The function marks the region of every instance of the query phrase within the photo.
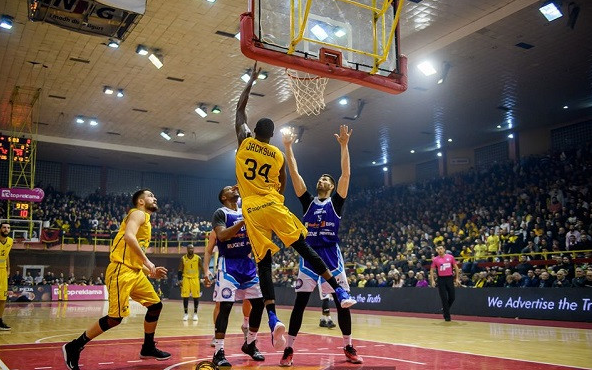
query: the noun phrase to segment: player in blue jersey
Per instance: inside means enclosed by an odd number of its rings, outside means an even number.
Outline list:
[[[249,317],[249,328],[246,339],[241,349],[255,361],[264,361],[264,357],[256,346],[257,333],[261,322],[264,305],[255,263],[250,257],[251,245],[248,239],[241,209],[238,207],[239,195],[237,186],[226,186],[219,192],[219,199],[223,206],[214,212],[212,224],[217,238],[216,242],[219,254],[217,275],[213,301],[220,302],[220,311],[216,318],[213,363],[219,368],[230,368],[232,364],[225,358],[224,347],[224,340],[230,314],[233,304],[237,300],[249,299],[252,307]],[[203,268],[206,272],[205,281],[209,285],[214,278],[208,268]],[[208,250],[204,258],[204,266],[209,266],[212,250]]]
[[[287,163],[295,192],[302,204],[304,213],[303,221],[308,231],[306,241],[318,254],[326,264],[340,286],[346,291],[350,290],[345,271],[343,258],[339,245],[339,239],[338,234],[343,205],[348,192],[350,177],[350,162],[348,144],[352,131],[345,125],[341,125],[339,134],[334,134],[341,148],[341,175],[336,187],[334,179],[328,174],[322,174],[317,183],[317,196],[313,197],[307,190],[306,185],[299,173],[292,147],[296,137],[291,130],[285,132],[283,136]],[[293,345],[302,323],[303,314],[311,294],[318,282],[319,276],[313,270],[307,261],[300,258],[299,273],[296,288],[297,295],[290,320],[287,343],[279,366],[292,366],[293,350]],[[344,308],[340,305],[333,289],[321,276],[320,288],[324,294],[333,293],[338,315],[338,323],[343,335],[344,343],[344,351],[347,361],[358,364],[363,362],[353,346],[351,336],[351,314],[349,308]]]

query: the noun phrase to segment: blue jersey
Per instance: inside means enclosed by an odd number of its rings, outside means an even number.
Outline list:
[[[220,256],[232,259],[243,258],[249,258],[249,254],[251,253],[251,245],[247,235],[245,226],[243,226],[237,234],[228,240],[224,241],[217,240],[217,244]],[[213,227],[222,226],[229,228],[235,224],[243,220],[242,211],[240,207],[235,211],[226,207],[220,207],[214,214],[214,218]]]
[[[236,235],[226,241],[216,240],[220,258],[220,266],[224,273],[232,277],[239,284],[251,281],[256,277],[256,265],[249,255],[251,252],[251,245],[247,235],[245,226],[243,226]],[[213,222],[213,227],[222,226],[229,228],[243,220],[242,211],[239,207],[237,211],[225,207],[221,207],[214,213]]]
[[[308,230],[308,234],[305,241],[313,248],[319,247],[336,246],[339,242],[338,232],[339,228],[340,218],[333,206],[332,198],[328,198],[321,201],[318,197],[314,197],[303,217],[303,221]]]

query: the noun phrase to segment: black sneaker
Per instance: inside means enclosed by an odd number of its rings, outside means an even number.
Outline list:
[[[284,352],[279,364],[280,367],[291,367],[293,364],[293,349],[290,347],[285,347]]]
[[[3,322],[1,318],[0,320],[0,331],[10,331],[11,329],[11,327],[10,327]]]
[[[146,359],[153,358],[160,361],[169,359],[172,355],[169,353],[156,348],[155,344],[153,344],[149,346],[145,345],[142,345],[142,348],[140,354],[140,358],[142,359]]]
[[[254,341],[249,344],[245,341],[241,348],[242,352],[250,356],[253,360],[258,361],[263,361],[266,359],[265,358],[260,352],[256,346],[256,341]]]
[[[336,326],[336,325],[332,320],[328,320],[326,324],[326,327],[330,329],[335,328]]]
[[[319,325],[321,327],[327,327],[327,323],[326,321],[321,319]]]
[[[79,363],[80,353],[84,347],[77,347],[74,343],[74,341],[62,345],[62,349],[63,355],[67,368],[71,370],[80,370],[78,363]]]
[[[221,349],[217,352],[216,352],[214,356],[212,361],[217,368],[223,368],[228,369],[232,367],[232,366],[229,361],[225,358],[224,350],[222,349]]]

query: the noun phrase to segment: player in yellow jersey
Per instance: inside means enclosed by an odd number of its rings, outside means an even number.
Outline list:
[[[7,222],[1,222],[0,225],[0,331],[8,331],[12,329],[4,323],[3,319],[2,319],[8,294],[8,278],[10,275],[10,267],[9,254],[13,245],[13,239],[8,236],[10,233],[10,224]]]
[[[238,141],[238,149],[236,155],[236,175],[240,194],[242,198],[243,217],[252,247],[253,254],[257,263],[260,285],[268,314],[270,328],[272,332],[272,343],[276,349],[283,349],[285,345],[285,327],[277,318],[275,311],[275,298],[272,277],[272,255],[280,250],[270,239],[273,231],[286,246],[291,246],[309,263],[316,274],[323,276],[334,290],[343,309],[351,306],[357,302],[339,285],[321,258],[305,241],[307,230],[300,220],[285,207],[283,194],[286,183],[286,172],[283,153],[275,146],[270,144],[270,140],[274,133],[274,122],[268,118],[261,118],[256,124],[253,137],[247,124],[246,107],[251,88],[260,71],[255,63],[250,79],[240,97],[237,106],[235,129]]]
[[[129,297],[147,307],[144,323],[145,338],[140,353],[140,358],[154,358],[158,360],[167,360],[171,354],[160,350],[155,346],[154,335],[158,319],[163,305],[149,280],[147,276],[158,279],[166,276],[167,270],[163,267],[157,267],[146,257],[145,250],[149,245],[151,237],[150,215],[158,210],[157,199],[149,189],[142,189],[133,194],[132,200],[133,206],[121,224],[119,231],[113,241],[110,252],[110,263],[107,267],[105,281],[109,294],[109,308],[108,315],[101,318],[90,327],[78,338],[66,344],[62,348],[65,361],[70,370],[79,370],[79,363],[80,352],[89,341],[106,331],[120,324],[123,318],[129,315]]]
[[[198,319],[197,311],[199,303],[200,291],[200,283],[199,268],[203,268],[201,265],[201,257],[200,257],[194,253],[194,246],[190,243],[187,247],[187,253],[182,256],[179,266],[178,278],[181,289],[181,296],[183,299],[184,312],[183,321],[188,321],[188,313],[189,295],[193,297],[194,306],[193,321],[197,321]]]

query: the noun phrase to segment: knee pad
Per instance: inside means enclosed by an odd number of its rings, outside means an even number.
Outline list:
[[[161,301],[157,303],[147,307],[147,312],[145,317],[145,321],[148,322],[154,322],[158,321],[163,305]]]
[[[103,316],[105,317],[100,318],[98,322],[101,329],[104,332],[120,324],[122,320],[122,317],[114,318],[107,316]]]

